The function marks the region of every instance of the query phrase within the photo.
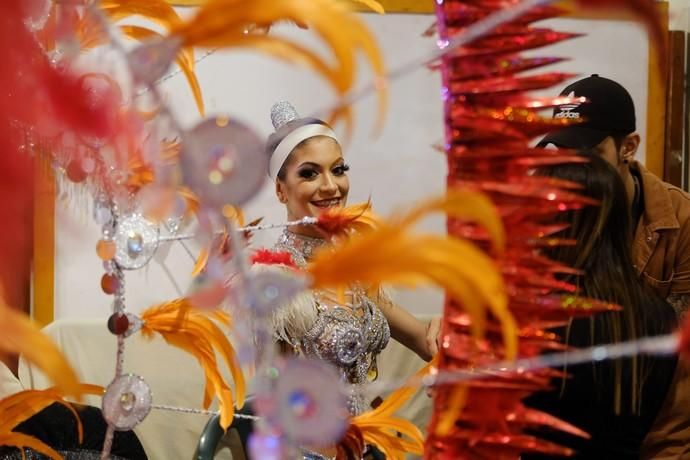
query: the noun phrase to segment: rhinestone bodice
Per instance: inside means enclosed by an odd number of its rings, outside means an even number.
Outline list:
[[[369,297],[361,286],[351,286],[345,293],[346,302],[335,300],[339,297],[328,291],[313,291],[314,305],[318,312],[313,326],[301,337],[292,337],[292,345],[299,353],[327,361],[334,365],[339,369],[344,380],[352,384],[363,384],[377,378],[376,357],[385,348],[390,338],[390,330],[387,320],[373,299]],[[322,239],[300,235],[285,230],[276,245],[275,249],[289,252],[298,267],[304,268],[314,251],[326,242]],[[351,413],[358,414],[367,409],[365,402],[359,397],[352,397],[350,403]]]

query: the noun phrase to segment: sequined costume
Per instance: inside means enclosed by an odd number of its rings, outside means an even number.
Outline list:
[[[377,377],[376,357],[386,346],[390,338],[390,331],[388,322],[376,303],[391,301],[382,293],[375,299],[371,298],[362,286],[351,286],[345,294],[346,302],[337,302],[335,294],[325,291],[314,291],[303,296],[285,307],[274,322],[274,329],[278,340],[286,345],[296,353],[324,360],[334,365],[340,372],[344,380],[354,385],[367,383]],[[323,239],[305,236],[286,230],[281,236],[274,250],[289,252],[297,267],[305,267],[314,250],[327,242]],[[368,404],[360,397],[352,396],[349,401],[351,414],[356,415],[368,409]]]

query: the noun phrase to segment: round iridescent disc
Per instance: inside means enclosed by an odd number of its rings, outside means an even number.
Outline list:
[[[251,300],[248,304],[255,309],[259,315],[269,315],[276,309],[290,301],[294,296],[303,290],[306,286],[305,280],[296,276],[292,276],[281,271],[266,271],[254,274],[247,282],[247,286],[251,289],[247,294]]]
[[[141,268],[147,264],[153,256],[158,246],[159,228],[138,214],[132,214],[119,221],[116,228],[114,240],[117,246],[115,257],[117,263],[122,269],[132,270]]]
[[[102,409],[105,420],[116,429],[122,431],[130,430],[144,420],[150,411],[152,402],[152,397],[150,388],[141,376],[130,374],[119,376],[107,388],[102,400]]]
[[[201,199],[203,203],[218,209],[227,204],[240,205],[244,204],[257,194],[267,177],[268,157],[264,149],[264,143],[255,132],[243,124],[228,117],[217,117],[204,120],[185,136],[181,156],[183,180]]]
[[[269,418],[273,426],[278,426],[288,439],[299,445],[321,446],[334,445],[342,436],[349,425],[349,415],[346,396],[340,377],[334,369],[321,361],[305,359],[291,359],[286,361],[285,366],[276,380],[276,386],[273,393],[275,400]]]
[[[138,81],[150,84],[156,83],[160,78],[164,77],[174,60],[176,55],[179,50],[179,41],[174,39],[161,39],[157,40],[152,40],[138,46],[129,53],[128,58],[133,75]]]

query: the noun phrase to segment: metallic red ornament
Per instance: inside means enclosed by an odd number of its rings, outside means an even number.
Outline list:
[[[107,274],[107,273],[102,276],[101,281],[101,287],[102,291],[106,294],[111,295],[115,294],[118,290],[120,286],[120,283],[117,277],[113,274]]]
[[[73,182],[78,183],[85,181],[88,175],[86,171],[82,167],[81,161],[77,160],[71,160],[66,167],[66,174],[68,179]]]
[[[576,286],[560,281],[558,274],[577,272],[539,254],[540,248],[573,243],[558,236],[564,225],[553,220],[557,213],[598,204],[577,194],[579,186],[565,181],[531,175],[532,169],[545,165],[581,161],[573,152],[531,148],[531,140],[569,122],[542,117],[538,111],[567,103],[567,98],[530,99],[523,92],[560,85],[574,75],[556,72],[518,77],[519,72],[558,62],[560,58],[522,58],[519,52],[572,38],[576,35],[529,27],[531,22],[557,15],[561,10],[544,6],[451,53],[442,59],[449,187],[461,186],[473,188],[486,193],[497,207],[507,230],[506,250],[497,260],[504,277],[511,311],[519,327],[519,356],[529,358],[548,351],[562,351],[566,349],[558,336],[545,329],[566,324],[569,319],[617,308],[610,305],[574,297]],[[441,386],[434,392],[434,411],[427,441],[426,458],[443,460],[484,458],[517,460],[522,453],[540,453],[548,455],[570,455],[570,450],[527,434],[524,430],[545,427],[585,437],[582,431],[549,415],[525,407],[521,401],[532,392],[549,389],[552,378],[564,376],[559,370],[546,369],[534,371],[494,371],[482,379],[464,383],[468,394],[462,411],[454,424],[443,430],[438,429],[442,415],[453,400],[457,387]],[[457,303],[448,299],[445,306],[438,371],[470,371],[506,359],[500,328],[493,318],[488,318],[485,337],[479,342],[471,337],[469,320]],[[436,6],[442,43],[465,28],[499,10],[518,4],[520,0],[438,0]],[[486,231],[473,223],[448,218],[448,233],[472,240],[483,250],[492,251]]]
[[[126,333],[129,327],[129,321],[126,314],[117,312],[112,314],[109,318],[107,322],[107,326],[110,332],[115,335],[122,335]]]

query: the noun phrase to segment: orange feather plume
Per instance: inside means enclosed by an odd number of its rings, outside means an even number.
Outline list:
[[[315,0],[307,2],[299,0],[255,0],[251,2],[240,0],[210,0],[203,4],[192,19],[172,28],[171,37],[179,39],[184,47],[250,47],[274,57],[311,68],[326,79],[339,95],[343,95],[353,88],[356,80],[357,52],[361,51],[370,63],[376,77],[383,78],[385,74],[382,56],[373,36],[361,20],[354,15],[341,3],[328,0]],[[330,48],[335,64],[330,64],[322,59],[317,53],[284,38],[274,37],[267,34],[246,33],[249,27],[258,25],[264,27],[282,21],[305,24]],[[386,106],[387,91],[382,84],[379,89],[379,120],[382,121]],[[334,115],[341,116],[347,113],[341,110]],[[375,5],[370,0],[368,4]]]
[[[407,454],[423,455],[424,439],[420,429],[410,422],[393,416],[416,392],[417,387],[413,385],[405,385],[388,396],[377,408],[354,417],[351,421],[350,426],[337,447],[337,459],[342,460],[352,458],[351,453],[361,454],[367,444],[374,445],[384,454],[387,459],[396,460],[404,460]],[[428,374],[437,361],[433,360],[415,374],[416,380]]]
[[[375,288],[384,283],[397,284],[412,287],[422,284],[434,284],[444,289],[466,309],[472,320],[472,333],[477,339],[482,337],[485,327],[487,310],[500,321],[508,358],[514,357],[517,351],[517,331],[515,321],[508,309],[502,278],[494,261],[471,242],[447,236],[413,233],[409,228],[424,216],[434,211],[444,211],[450,216],[474,221],[483,226],[493,241],[496,251],[502,251],[504,243],[504,234],[500,218],[492,204],[484,195],[468,190],[451,190],[446,197],[424,203],[406,215],[383,222],[374,230],[354,235],[338,244],[318,250],[307,268],[314,288],[336,288],[342,291],[350,284],[358,282]]]
[[[57,452],[36,438],[20,433],[12,432],[14,428],[34,415],[54,403],[59,403],[68,409],[74,416],[77,422],[78,437],[79,442],[83,442],[83,427],[77,412],[72,405],[65,401],[63,393],[54,388],[43,390],[27,390],[19,392],[0,400],[0,446],[12,446],[20,449],[30,448],[56,460],[64,458]],[[104,390],[101,386],[86,384],[79,384],[79,394],[85,394],[102,395]]]
[[[509,309],[502,278],[494,261],[472,243],[449,236],[415,234],[410,231],[411,226],[431,212],[445,212],[448,216],[476,222],[486,230],[497,252],[503,251],[505,237],[500,218],[487,196],[468,190],[450,190],[446,196],[426,202],[404,215],[379,224],[377,229],[352,236],[330,248],[323,248],[316,253],[307,269],[315,288],[335,287],[342,293],[349,284],[357,282],[376,287],[383,283],[398,284],[413,287],[423,283],[431,283],[445,289],[448,295],[459,302],[471,317],[471,333],[478,340],[485,332],[487,310],[497,318],[501,325],[507,358],[514,358],[517,353],[517,325]],[[464,405],[465,391],[460,386],[452,396],[442,421],[455,420]],[[409,447],[401,441],[390,449]]]
[[[140,316],[144,322],[141,332],[143,336],[150,339],[156,333],[160,334],[166,342],[191,354],[199,361],[206,379],[203,402],[203,408],[209,408],[214,395],[219,399],[221,425],[225,430],[231,424],[234,412],[233,396],[230,388],[218,368],[216,354],[218,352],[230,371],[234,382],[237,407],[243,407],[245,396],[245,380],[233,347],[219,325],[230,327],[231,323],[229,315],[222,311],[204,311],[193,308],[188,298],[183,298],[149,308]]]

